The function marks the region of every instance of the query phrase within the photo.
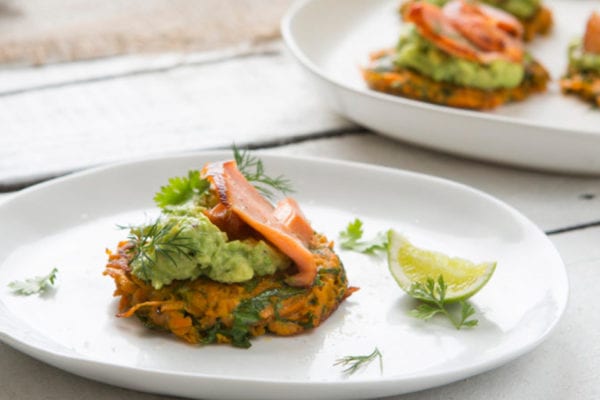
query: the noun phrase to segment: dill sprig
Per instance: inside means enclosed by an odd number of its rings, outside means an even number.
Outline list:
[[[234,158],[238,168],[249,182],[264,196],[270,199],[274,198],[276,193],[278,192],[284,195],[294,192],[290,181],[282,175],[275,177],[270,177],[265,174],[263,162],[258,158],[251,155],[249,151],[245,150],[240,150],[237,146],[233,145]]]
[[[192,238],[183,235],[182,230],[178,225],[176,221],[168,221],[163,225],[159,217],[153,224],[141,227],[130,227],[130,231],[128,238],[133,245],[131,252],[134,254],[129,264],[136,262],[140,263],[140,276],[148,280],[151,275],[151,270],[156,264],[158,258],[163,257],[168,260],[174,265],[176,265],[175,257],[180,256],[190,259],[195,255],[197,249]]]
[[[379,359],[379,364],[380,372],[383,373],[383,366],[382,355],[378,348],[376,347],[369,355],[347,356],[343,357],[337,360],[333,365],[340,365],[346,367],[342,372],[346,375],[352,375],[360,369],[365,367],[378,357]]]
[[[466,327],[475,327],[478,323],[478,319],[468,319],[476,313],[474,307],[468,302],[462,299],[459,303],[461,307],[460,316],[455,318],[449,310],[445,299],[447,286],[441,274],[436,282],[433,278],[428,278],[425,284],[418,282],[413,283],[409,291],[409,295],[414,298],[423,301],[417,308],[410,311],[411,316],[424,320],[428,320],[437,314],[441,314],[447,317],[457,330]]]

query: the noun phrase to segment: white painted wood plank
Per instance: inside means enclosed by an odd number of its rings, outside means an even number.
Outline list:
[[[99,164],[138,157],[230,145],[283,139],[354,126],[327,109],[306,81],[304,76],[288,55],[278,51],[274,53],[258,54],[207,63],[190,63],[153,73],[134,74],[123,78],[102,80],[0,97],[0,183],[7,184]],[[66,77],[51,68],[47,75],[49,82],[59,82]],[[94,67],[93,74],[77,70],[73,74],[91,78],[102,70]],[[113,68],[111,73],[124,67],[120,65]],[[41,78],[29,77],[38,84]]]
[[[81,81],[106,79],[112,76],[119,76],[155,70],[156,71],[172,69],[186,65],[214,63],[237,57],[259,56],[282,52],[282,44],[277,40],[260,44],[252,43],[243,43],[237,46],[210,51],[190,53],[165,53],[150,55],[129,55],[85,61],[67,63],[51,64],[41,67],[12,66],[8,65],[0,66],[0,96],[13,92],[32,90],[38,87],[49,87],[68,84]]]
[[[551,230],[577,224],[600,220],[600,178],[557,175],[516,169],[473,161],[419,148],[373,135],[362,135],[339,138],[326,139],[293,145],[268,151],[280,154],[303,155],[341,159],[375,164],[443,177],[469,185],[493,195],[515,207],[536,223],[544,230]]]

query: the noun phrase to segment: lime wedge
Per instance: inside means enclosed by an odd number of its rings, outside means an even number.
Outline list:
[[[397,283],[404,291],[409,292],[413,284],[418,282],[425,284],[428,278],[437,280],[441,274],[447,286],[446,302],[454,302],[467,299],[479,291],[490,279],[496,267],[496,262],[484,262],[476,264],[468,260],[456,257],[450,257],[441,253],[415,247],[402,235],[391,229],[388,233],[388,263],[390,271]]]

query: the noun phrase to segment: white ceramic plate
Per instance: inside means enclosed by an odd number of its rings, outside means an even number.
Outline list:
[[[148,331],[135,319],[117,319],[112,280],[101,274],[106,261],[105,248],[112,248],[126,234],[115,225],[141,222],[157,211],[152,204],[153,193],[171,177],[185,175],[189,169],[201,167],[205,161],[229,157],[227,153],[206,153],[179,157],[149,160],[94,170],[49,182],[24,191],[0,206],[0,339],[32,356],[73,373],[112,384],[145,391],[200,398],[292,399],[301,398],[343,399],[377,397],[419,390],[451,382],[494,368],[532,349],[548,335],[565,309],[568,289],[564,266],[554,247],[540,230],[514,209],[483,193],[455,183],[423,175],[365,165],[309,159],[262,156],[268,171],[284,174],[294,182],[297,198],[317,230],[325,232],[332,240],[356,216],[364,221],[368,236],[392,227],[406,234],[415,244],[477,260],[498,260],[498,268],[488,285],[472,299],[481,325],[472,330],[457,331],[441,318],[426,323],[406,315],[415,304],[396,286],[383,259],[341,251],[351,284],[360,287],[321,327],[309,333],[290,338],[264,337],[254,340],[252,348],[245,350],[222,345],[190,346],[163,334]],[[6,283],[48,273],[53,266],[59,269],[56,288],[45,295],[24,297],[11,294]],[[383,372],[375,364],[347,378],[333,362],[342,356],[368,354],[377,346],[383,354]]]
[[[282,24],[283,37],[292,53],[307,71],[321,94],[333,108],[348,118],[366,127],[391,137],[465,156],[528,167],[557,171],[600,174],[600,111],[577,99],[563,96],[556,82],[551,84],[547,93],[533,96],[526,101],[501,107],[492,112],[469,111],[434,105],[375,92],[367,88],[359,72],[359,66],[366,65],[369,53],[375,50],[395,46],[401,24],[397,11],[399,0],[309,0],[300,3],[288,13]],[[569,41],[583,34],[584,25],[592,9],[599,7],[596,0],[550,0],[544,2],[554,11],[556,26],[550,37],[536,39],[530,46],[530,50],[548,69],[555,81],[565,72],[567,60],[566,51]]]

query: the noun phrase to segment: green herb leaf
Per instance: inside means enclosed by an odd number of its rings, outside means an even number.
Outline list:
[[[226,327],[219,321],[208,331],[202,343],[214,343],[217,339],[217,334],[223,335],[231,340],[231,344],[236,347],[245,348],[251,347],[250,340],[251,336],[250,330],[253,326],[261,321],[260,313],[272,303],[276,310],[282,300],[300,293],[304,291],[303,289],[293,288],[281,288],[279,289],[270,289],[252,298],[244,300],[237,306],[233,313],[233,324],[230,329]],[[276,302],[272,302],[274,297],[278,297]]]
[[[376,346],[372,353],[366,355],[350,356],[346,356],[336,360],[335,365],[340,365],[346,367],[342,372],[346,375],[352,375],[360,369],[365,367],[378,357],[379,361],[380,372],[383,373],[383,367],[382,354]]]
[[[55,281],[58,270],[57,268],[53,268],[49,274],[44,276],[39,276],[32,278],[25,279],[24,281],[14,281],[9,283],[8,286],[14,293],[22,295],[29,295],[37,293],[43,293],[53,285]]]
[[[155,203],[161,208],[166,208],[164,207],[179,205],[191,200],[194,195],[200,195],[206,191],[210,186],[209,180],[201,179],[199,171],[189,171],[187,177],[174,177],[169,179],[169,184],[161,187],[160,191],[155,194],[154,199]]]
[[[267,176],[264,171],[264,165],[260,159],[251,155],[249,151],[245,150],[241,150],[233,145],[234,158],[240,171],[251,184],[264,196],[270,199],[274,198],[276,193],[278,192],[284,195],[295,192],[292,188],[291,183],[288,179],[282,176],[272,177]]]
[[[461,309],[461,318],[459,322],[459,326],[472,327],[476,326],[478,323],[477,319],[468,319],[476,313],[474,307],[469,303],[465,301],[460,301]]]
[[[379,251],[385,251],[387,248],[387,235],[381,231],[374,239],[366,241],[362,241],[363,231],[363,222],[357,218],[354,221],[349,223],[345,231],[339,232],[340,244],[342,249],[350,250],[361,253],[373,255]]]
[[[409,312],[409,315],[424,320],[430,319],[437,314],[442,314],[447,317],[456,329],[475,327],[478,323],[478,319],[470,319],[476,312],[473,306],[468,302],[463,300],[459,302],[461,308],[459,317],[455,317],[450,311],[448,306],[445,301],[447,286],[441,274],[437,280],[430,278],[427,279],[426,283],[414,282],[409,291],[409,295],[415,299],[425,302]]]
[[[251,346],[250,339],[250,329],[261,320],[260,313],[271,304],[276,311],[280,307],[281,301],[288,298],[299,294],[305,292],[306,289],[287,287],[267,290],[252,298],[241,301],[233,313],[233,324],[230,329],[224,328],[219,324],[210,332],[205,341],[211,344],[210,340],[216,340],[216,332],[230,338],[233,346],[247,348]]]
[[[431,318],[435,315],[441,312],[441,310],[434,306],[424,303],[425,304],[420,304],[417,308],[410,311],[410,315],[416,318],[427,320]]]

